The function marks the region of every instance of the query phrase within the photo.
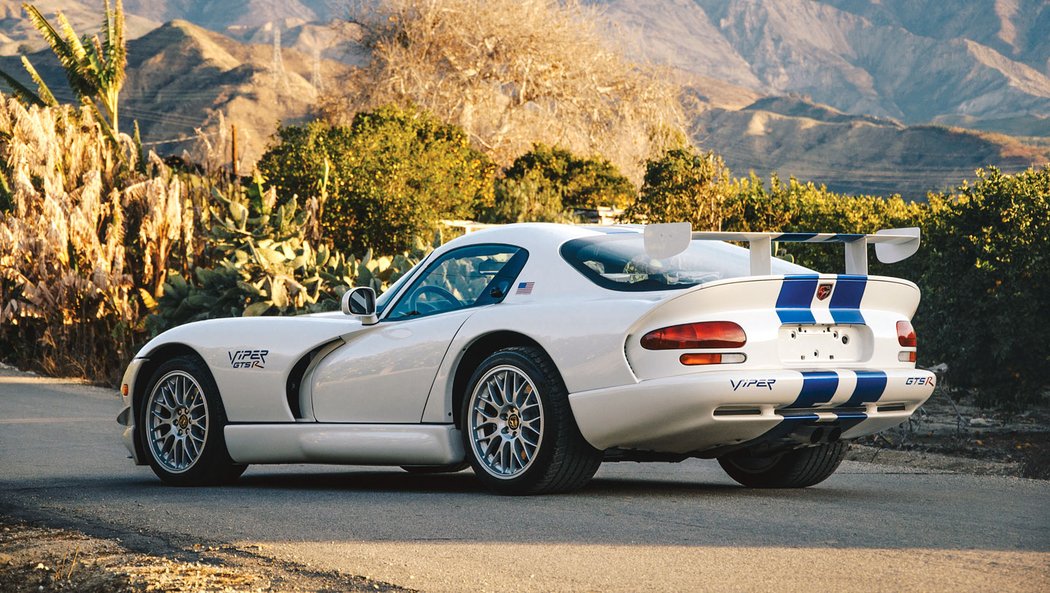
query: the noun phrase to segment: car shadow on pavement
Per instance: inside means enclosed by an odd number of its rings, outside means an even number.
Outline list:
[[[264,469],[256,473],[247,473],[236,482],[235,487],[250,488],[264,488],[284,490],[318,490],[377,492],[412,492],[475,493],[485,492],[485,488],[469,471],[447,474],[435,474],[421,475],[395,471],[354,470],[325,472],[310,471],[299,474],[281,473],[268,473]]]

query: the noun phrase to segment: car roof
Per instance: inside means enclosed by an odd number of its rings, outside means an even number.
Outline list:
[[[624,233],[641,233],[644,227],[640,225],[575,225],[552,223],[514,223],[505,225],[492,226],[471,232],[446,244],[447,247],[452,248],[473,244],[490,243],[506,243],[520,246],[532,251],[536,250],[545,251],[552,248],[555,250],[566,241],[582,237]]]

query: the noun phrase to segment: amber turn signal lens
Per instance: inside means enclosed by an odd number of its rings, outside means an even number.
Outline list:
[[[122,384],[121,387],[121,392],[122,396],[127,396],[129,392],[129,388],[128,384]]]
[[[680,355],[680,362],[684,365],[697,365],[720,364],[722,361],[722,354],[718,353],[713,354],[705,353],[689,353]]]

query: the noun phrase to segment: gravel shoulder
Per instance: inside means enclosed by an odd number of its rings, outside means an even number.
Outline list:
[[[119,538],[94,537],[75,530],[44,527],[0,515],[0,593],[38,593],[42,592],[111,593],[152,592],[177,593],[234,593],[292,591],[337,592],[399,592],[411,590],[361,577],[344,575],[265,557],[235,546],[193,546],[189,548],[149,553],[132,549]]]
[[[1050,404],[1047,397],[1024,412],[1014,413],[982,409],[974,405],[971,397],[958,391],[951,393],[939,388],[906,424],[857,441],[853,445],[847,459],[879,464],[905,466],[920,469],[939,470],[965,474],[1007,476],[1050,480]]]

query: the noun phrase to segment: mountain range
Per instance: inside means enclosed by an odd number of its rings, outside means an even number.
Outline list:
[[[691,138],[696,145],[722,154],[735,173],[796,175],[848,193],[898,193],[914,197],[958,183],[977,167],[993,163],[1009,172],[1050,161],[1050,4],[1044,0],[590,0],[590,4],[606,24],[609,41],[633,59],[651,64],[682,85]],[[125,0],[129,35],[128,85],[122,97],[124,114],[139,120],[144,140],[175,151],[186,144],[177,141],[222,113],[236,124],[245,164],[260,155],[278,120],[291,123],[310,116],[317,93],[328,89],[351,68],[369,62],[360,27],[348,19],[375,0],[352,3],[337,0]],[[0,68],[13,73],[20,70],[15,54],[43,49],[43,44],[22,15],[18,1],[0,0],[0,56]],[[47,15],[62,9],[79,31],[93,31],[100,20],[97,0],[44,0],[35,4]],[[45,51],[29,54],[48,80],[63,78]],[[272,42],[279,33],[283,51],[275,53]]]

